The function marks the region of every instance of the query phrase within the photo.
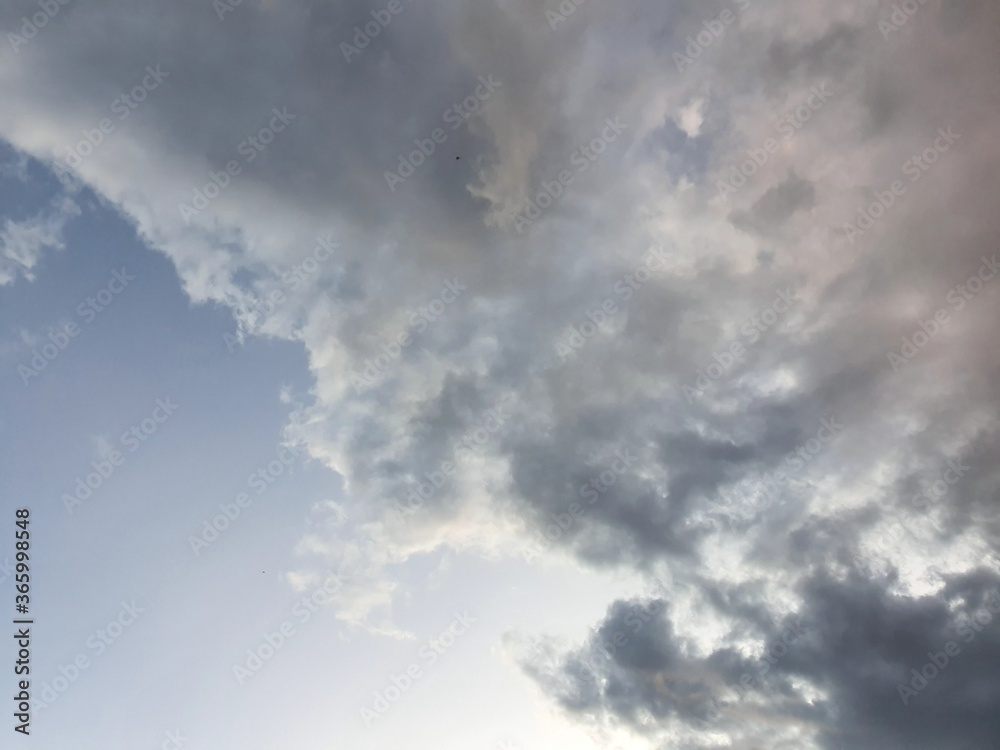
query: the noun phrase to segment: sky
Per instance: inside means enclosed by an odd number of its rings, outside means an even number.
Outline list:
[[[448,2],[14,0],[0,9],[0,601],[12,616],[2,672],[8,696],[4,747],[153,750],[379,748],[510,750],[983,750],[1000,748],[1000,476],[998,127],[1000,123],[1000,6],[988,0],[787,0]],[[26,646],[13,619],[31,617]],[[19,573],[16,539],[30,539]],[[20,690],[31,709],[18,719]]]

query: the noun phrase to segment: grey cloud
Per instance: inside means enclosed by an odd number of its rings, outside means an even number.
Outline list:
[[[842,582],[821,573],[802,583],[802,610],[780,621],[756,621],[753,629],[762,642],[763,656],[749,660],[727,646],[699,659],[687,656],[692,649],[674,631],[665,602],[648,626],[633,614],[649,604],[618,600],[581,650],[550,655],[543,667],[525,668],[571,712],[628,722],[644,733],[680,737],[683,731],[668,720],[728,734],[740,741],[761,742],[773,723],[798,727],[802,742],[814,741],[824,748],[920,748],[993,746],[1000,736],[994,710],[998,689],[990,668],[1000,646],[1000,618],[989,609],[999,609],[998,577],[981,569],[951,580],[937,596],[911,598],[890,594],[884,587],[893,580],[866,580],[854,574]],[[949,662],[912,694],[901,691],[932,658]],[[720,614],[751,622],[746,607],[723,595],[712,598]],[[809,701],[801,690],[805,683],[825,697]],[[661,720],[653,728],[639,719],[646,712]],[[949,642],[955,655],[941,660]]]
[[[680,621],[661,614],[619,653],[603,685],[581,671],[580,656],[541,649],[552,668],[530,667],[550,694],[572,712],[622,716],[644,737],[686,726],[693,733],[700,701],[751,666],[736,642],[707,636],[718,631],[771,643],[784,624],[780,603],[796,597],[823,626],[762,680],[759,706],[734,707],[725,724],[737,729],[742,715],[776,728],[774,747],[825,747],[948,747],[974,736],[996,743],[996,728],[981,707],[996,685],[972,657],[940,680],[969,700],[939,699],[968,720],[969,734],[941,709],[900,713],[883,694],[905,660],[946,631],[944,599],[901,595],[948,576],[949,593],[971,580],[971,549],[996,557],[997,353],[991,343],[1000,298],[992,285],[958,308],[947,297],[1000,243],[995,204],[998,36],[996,4],[967,2],[962,13],[931,2],[890,45],[877,28],[885,8],[812,1],[752,5],[691,67],[679,72],[671,55],[728,3],[585,4],[554,31],[533,3],[410,5],[349,64],[338,49],[371,8],[361,3],[243,5],[221,22],[205,3],[73,3],[17,54],[0,94],[20,105],[0,118],[3,138],[42,163],[61,158],[147,65],[161,63],[171,77],[80,166],[79,177],[133,220],[149,244],[172,259],[192,300],[232,305],[251,288],[265,288],[322,233],[334,231],[340,251],[267,331],[303,344],[316,385],[290,417],[289,433],[346,481],[350,517],[363,520],[366,577],[391,592],[389,566],[431,549],[496,540],[497,527],[466,520],[511,506],[533,539],[625,448],[640,457],[555,543],[588,567],[651,573],[665,566],[703,593],[708,618],[700,657]],[[975,467],[949,498],[940,535],[920,551],[889,554],[896,580],[857,565],[883,518],[875,503],[898,506],[914,484],[957,455]],[[731,527],[716,513],[721,493],[774,472],[832,414],[846,426],[754,519]],[[775,131],[776,119],[824,80],[837,95],[726,204],[718,202],[716,183]],[[414,515],[400,518],[395,504],[445,460],[483,411],[513,393],[510,422]],[[176,207],[238,153],[237,146],[284,106],[297,118],[189,225]],[[358,395],[350,377],[411,326],[410,315],[456,276],[470,289],[393,362],[382,383]],[[509,222],[616,115],[630,128],[520,234]],[[392,192],[384,175],[443,123],[444,113],[492,73],[503,85]],[[898,373],[886,357],[941,307],[952,321]],[[842,229],[897,178],[908,189],[854,245]],[[912,183],[903,166],[949,124],[962,136],[954,148]],[[696,139],[683,137],[672,117],[695,99],[704,100],[705,121]],[[735,343],[744,353],[690,401],[684,392]],[[669,259],[639,287],[619,286],[653,245]],[[800,301],[763,329],[745,329],[786,288]],[[810,702],[793,680],[800,677],[826,689],[822,702]],[[566,358],[557,348],[585,326],[594,332]],[[0,26],[13,29],[29,3],[0,10]],[[602,629],[627,616],[616,603]],[[618,310],[594,323],[609,298]],[[304,560],[326,570],[336,560]]]
[[[745,230],[751,230],[766,234],[778,228],[797,211],[810,208],[815,203],[815,189],[810,182],[799,177],[792,172],[785,181],[771,188],[755,202],[749,211],[735,211],[730,218],[734,225]]]

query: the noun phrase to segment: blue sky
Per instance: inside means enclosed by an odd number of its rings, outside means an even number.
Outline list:
[[[305,748],[356,736],[356,742],[405,741],[415,724],[427,733],[425,747],[436,745],[436,701],[461,701],[481,657],[468,657],[470,648],[489,653],[504,633],[497,625],[518,620],[511,610],[539,608],[545,601],[477,557],[435,554],[406,574],[418,602],[400,602],[394,617],[413,635],[403,641],[346,629],[326,607],[316,613],[296,605],[317,587],[295,593],[283,577],[299,565],[294,552],[298,539],[319,522],[314,506],[340,499],[336,475],[301,456],[260,495],[247,479],[278,458],[289,409],[281,394],[303,395],[310,385],[301,345],[255,337],[229,348],[224,335],[237,333],[232,317],[218,306],[190,304],[170,263],[144,245],[126,221],[85,188],[71,195],[35,162],[27,162],[27,180],[7,174],[2,190],[21,199],[31,193],[36,207],[68,194],[82,209],[63,229],[64,248],[44,255],[31,274],[3,289],[5,378],[2,424],[10,447],[3,457],[3,494],[30,508],[38,558],[32,572],[36,647],[32,665],[38,697],[83,654],[89,661],[76,680],[37,715],[31,740],[41,747],[162,746],[171,731],[203,746],[299,743]],[[387,718],[366,725],[359,712],[413,662],[427,667],[427,676]],[[456,611],[482,622],[453,647],[467,651],[463,664],[429,662],[420,649],[448,628]],[[82,329],[39,375],[24,383],[16,365],[30,362],[33,342],[75,319]],[[287,620],[296,630],[276,658],[241,684],[232,670]],[[62,499],[115,448],[126,460],[81,506]],[[242,492],[254,501],[207,547],[193,551],[191,540]],[[122,269],[136,278],[89,322],[75,311]],[[178,406],[133,452],[122,436],[152,414],[164,398]],[[512,724],[484,705],[475,727],[484,743],[513,739]],[[554,572],[548,586],[585,602],[594,584]],[[115,638],[98,635],[122,612],[122,601],[143,611]],[[13,168],[21,161],[8,149],[5,163]],[[492,678],[509,691],[511,675]],[[12,596],[13,578],[3,585]]]

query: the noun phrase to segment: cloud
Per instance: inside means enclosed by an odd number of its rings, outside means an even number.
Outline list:
[[[722,590],[704,586],[699,618],[735,624],[708,652],[675,630],[669,603],[661,599],[615,602],[582,647],[564,651],[545,643],[519,644],[525,671],[568,712],[598,730],[624,724],[656,742],[683,749],[718,746],[720,737],[735,745],[787,747],[927,748],[989,746],[998,735],[994,710],[998,687],[989,666],[1000,648],[1000,578],[992,571],[975,570],[951,580],[934,596],[910,597],[890,593],[893,579],[872,580],[853,573],[842,581],[820,572],[801,584],[799,610],[779,620],[767,619],[768,604],[752,586]]]
[[[154,12],[147,2],[74,4],[17,54],[5,49],[0,94],[21,106],[0,116],[2,137],[44,163],[57,162],[149,65],[161,65],[170,77],[78,167],[77,176],[132,219],[145,242],[172,260],[192,301],[240,309],[281,289],[288,298],[260,324],[239,329],[301,342],[315,386],[290,397],[288,435],[339,476],[347,522],[314,528],[299,546],[304,575],[342,565],[353,584],[337,594],[342,618],[390,634],[400,566],[443,547],[509,557],[581,502],[589,505],[547,548],[592,568],[673,575],[659,629],[642,630],[600,685],[549,644],[536,676],[552,700],[579,718],[621,717],[640,737],[677,730],[691,747],[705,746],[721,730],[691,724],[696,701],[744,669],[798,607],[829,620],[777,666],[723,725],[769,747],[941,747],[968,737],[943,709],[958,700],[938,696],[931,711],[888,709],[903,656],[891,634],[908,640],[907,659],[936,644],[954,588],[997,573],[997,389],[1000,359],[992,343],[1000,300],[996,279],[971,298],[948,299],[1000,246],[994,180],[1000,160],[996,139],[997,6],[989,2],[931,3],[887,40],[877,24],[890,11],[877,5],[811,1],[751,5],[682,72],[673,60],[730,2],[584,6],[553,30],[539,6],[524,1],[432,11],[413,7],[348,64],[338,48],[370,9],[354,3],[243,6],[219,23],[212,8],[189,1]],[[974,467],[931,512],[941,531],[878,546],[891,513],[909,512],[913,493],[957,458]],[[765,487],[831,415],[846,427],[786,480],[747,523],[730,524],[717,510],[736,487]],[[962,679],[970,732],[995,745],[1000,735],[979,704],[997,685],[972,658],[939,683]],[[904,368],[895,370],[887,355],[943,307],[950,321]],[[339,245],[336,256],[289,290],[284,275],[328,233]],[[717,185],[771,137],[779,147],[727,201]],[[825,82],[836,95],[787,139],[778,122]],[[522,234],[511,223],[564,169],[575,178]],[[411,337],[378,383],[358,394],[351,379],[405,335]],[[592,505],[581,492],[627,448],[638,458]],[[491,74],[502,85],[454,130],[446,117]],[[858,239],[845,232],[896,180],[906,187]],[[745,351],[691,401],[683,391],[736,344]],[[241,148],[270,124],[274,107],[296,117],[261,150]],[[925,169],[907,171],[949,126],[961,137]],[[384,176],[417,148],[424,156],[413,175],[391,192]],[[775,324],[753,324],[786,288],[797,296],[794,308]],[[510,417],[482,443],[467,442],[499,402]],[[457,278],[469,290],[438,314],[431,306],[446,282]],[[615,116],[629,128],[599,155],[594,140]],[[400,514],[399,504],[428,481],[435,485],[417,514]],[[121,44],[93,46],[88,30],[119,29]],[[654,246],[664,258],[640,285],[636,270]],[[191,218],[180,213],[197,191],[215,196]],[[420,149],[437,127],[448,135],[429,156]],[[216,176],[234,160],[241,169],[219,190]],[[455,471],[438,485],[429,477],[447,462]],[[769,496],[752,488],[747,503]]]
[[[80,209],[74,201],[64,196],[54,200],[49,208],[21,221],[6,219],[0,232],[0,286],[13,284],[20,275],[30,281],[34,280],[34,270],[45,250],[61,250],[65,248],[63,233],[64,226],[72,218],[80,214]]]

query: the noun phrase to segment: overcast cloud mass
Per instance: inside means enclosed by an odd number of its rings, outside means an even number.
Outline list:
[[[38,620],[33,648],[31,734],[10,741],[40,748],[414,747],[873,750],[1000,749],[1000,464],[1000,351],[1000,193],[1000,4],[986,0],[793,0],[428,2],[15,0],[0,8],[0,307],[3,317],[4,548],[13,559],[14,508],[31,508]],[[134,598],[148,609],[103,656],[87,640]],[[119,449],[126,463],[85,501],[75,482]],[[42,692],[81,651],[94,663],[52,701]],[[252,661],[284,621],[294,624],[270,658]],[[1,583],[5,611],[17,592]]]

